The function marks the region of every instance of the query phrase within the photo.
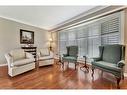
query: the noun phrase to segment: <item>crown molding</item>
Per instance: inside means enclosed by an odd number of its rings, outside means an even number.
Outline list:
[[[116,11],[126,8],[127,6],[103,6],[105,7],[96,8],[92,11],[88,11],[88,13],[87,14],[83,13],[80,15],[79,16],[77,19],[76,17],[71,19],[71,20],[66,22],[66,21],[61,24],[57,27],[49,31],[52,32],[53,32],[66,29],[78,24],[88,21],[89,21],[98,17],[101,17],[102,16],[110,13]],[[95,16],[85,19],[80,20],[82,19],[80,18],[85,18],[83,17],[90,15],[94,13],[96,13],[105,9],[109,9],[107,8],[111,9],[110,8],[113,10],[108,11],[104,13],[99,14]],[[73,21],[78,21],[76,23]],[[112,9],[113,7],[114,9]]]
[[[81,18],[88,15],[100,10],[104,9],[105,8],[109,6],[98,6],[96,7],[91,9],[78,15],[71,18],[63,22],[56,25],[56,27],[55,25],[53,29],[49,30],[50,31],[56,30],[58,28],[64,25],[73,21]]]
[[[0,18],[1,18],[11,21],[18,23],[24,24],[27,25],[34,27],[39,28],[43,30],[48,31],[48,30],[41,27],[37,25],[31,24],[27,22],[19,20],[13,18],[2,16],[0,16]]]
[[[107,7],[108,6],[97,6],[97,7],[90,9],[87,11],[80,14],[69,19],[61,23],[57,24],[54,28],[54,29],[67,23],[80,18],[95,12]]]

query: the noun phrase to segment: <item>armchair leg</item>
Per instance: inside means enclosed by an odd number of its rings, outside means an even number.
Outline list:
[[[92,67],[92,78],[94,78],[94,75],[93,77],[94,73],[94,67]]]
[[[64,62],[60,62],[62,63],[62,68],[64,71]]]
[[[67,64],[67,67],[69,67],[69,61]]]
[[[124,72],[122,72],[121,77],[123,81],[124,79]]]
[[[122,78],[124,81],[124,74],[122,74]]]
[[[75,71],[76,69],[76,62],[75,64]]]
[[[101,77],[103,77],[103,71],[101,71]]]
[[[117,89],[120,89],[119,82],[120,84],[121,77],[117,78],[119,77],[116,77],[117,81]]]

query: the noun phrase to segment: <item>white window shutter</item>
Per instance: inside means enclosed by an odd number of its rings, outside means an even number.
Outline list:
[[[102,18],[86,25],[83,25],[76,28],[66,30],[59,32],[59,49],[61,54],[65,53],[66,51],[66,46],[74,45],[78,45],[79,51],[79,56],[88,55],[90,57],[95,57],[99,56],[99,51],[98,47],[101,45],[114,44],[118,44],[120,43],[121,35],[121,30],[120,32],[121,24],[121,12],[117,12],[119,13],[115,13]]]

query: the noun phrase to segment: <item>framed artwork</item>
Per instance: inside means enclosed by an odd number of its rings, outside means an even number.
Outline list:
[[[34,44],[34,33],[35,32],[31,31],[20,29],[20,43],[23,44]]]

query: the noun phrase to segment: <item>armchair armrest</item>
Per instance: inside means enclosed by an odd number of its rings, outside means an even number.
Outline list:
[[[8,66],[11,66],[11,63],[13,63],[13,57],[8,54],[5,54],[5,57],[7,61]]]
[[[99,57],[95,57],[97,58],[91,58],[92,62],[100,61],[102,59]]]
[[[26,58],[34,58],[34,56],[30,53],[26,52]]]
[[[117,67],[123,68],[124,64],[125,66],[125,62],[126,61],[122,60],[117,63]]]

